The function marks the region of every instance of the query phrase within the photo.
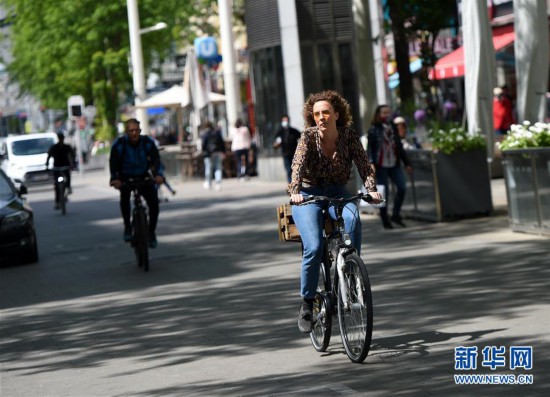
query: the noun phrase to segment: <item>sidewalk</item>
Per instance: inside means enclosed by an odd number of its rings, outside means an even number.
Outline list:
[[[491,180],[491,188],[494,212],[497,213],[508,212],[505,183],[503,178],[496,178]],[[85,179],[91,181],[95,178],[101,178],[101,173],[106,175],[107,169],[108,155],[104,154],[105,155],[91,156],[89,163],[85,165],[84,172],[87,175]],[[169,176],[169,184],[175,189],[180,186],[185,185],[193,189],[197,188],[196,183],[200,179],[185,181],[179,176]],[[273,184],[278,185],[282,184],[279,182],[261,182],[269,185]],[[233,179],[229,179],[224,181],[227,183],[231,183]],[[253,178],[254,180],[258,180],[258,178]],[[108,181],[108,176],[105,177]]]

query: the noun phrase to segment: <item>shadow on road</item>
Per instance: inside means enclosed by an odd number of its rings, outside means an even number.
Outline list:
[[[40,248],[45,264],[0,269],[1,274],[2,344],[0,361],[5,371],[16,371],[25,377],[68,369],[98,368],[121,358],[134,364],[109,374],[113,378],[169,367],[179,368],[213,358],[269,360],[269,355],[302,348],[309,343],[296,329],[299,281],[300,245],[277,241],[275,208],[285,196],[273,191],[238,197],[227,196],[198,200],[171,201],[163,205],[159,227],[160,246],[152,255],[151,273],[142,273],[135,265],[129,248],[122,243],[117,197],[71,202],[67,219],[52,211],[47,200],[35,202]],[[230,381],[222,374],[235,368],[219,368],[220,376],[213,372],[210,381],[188,381],[182,372],[179,386],[143,390],[142,396],[231,394],[242,395],[344,394],[354,390],[369,390],[369,395],[384,395],[390,383],[393,395],[417,396],[428,390],[434,395],[488,395],[481,387],[459,387],[452,383],[454,359],[447,346],[474,345],[490,336],[492,345],[532,345],[537,353],[535,379],[550,372],[549,359],[541,353],[548,350],[547,335],[513,335],[513,329],[525,319],[525,312],[544,311],[550,299],[547,239],[518,237],[500,241],[486,237],[509,226],[503,216],[442,224],[412,222],[408,228],[383,233],[377,217],[364,216],[363,227],[364,254],[373,286],[375,325],[371,353],[364,365],[351,365],[345,356],[335,323],[330,351],[321,355],[308,346],[305,352],[320,359],[301,373],[287,373],[280,367],[265,375],[243,375]],[[56,237],[71,240],[71,227],[78,227],[89,242],[56,248]],[[544,382],[524,389],[525,395],[539,395]],[[494,386],[490,390],[506,396],[507,386]],[[494,327],[496,322],[510,327]],[[397,362],[400,373],[393,372]]]

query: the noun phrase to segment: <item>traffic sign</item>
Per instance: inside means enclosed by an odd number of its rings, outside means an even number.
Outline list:
[[[68,104],[68,112],[69,118],[73,120],[82,117],[84,114],[84,99],[82,96],[78,95],[74,95],[69,97],[67,104]]]

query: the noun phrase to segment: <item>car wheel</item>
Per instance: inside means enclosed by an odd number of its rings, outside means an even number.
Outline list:
[[[37,234],[33,233],[31,249],[29,252],[25,254],[24,259],[24,263],[35,263],[39,261],[39,258],[37,244],[36,235]]]

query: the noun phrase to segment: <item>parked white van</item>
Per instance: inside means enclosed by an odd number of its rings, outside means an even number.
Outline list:
[[[48,132],[46,133],[41,133],[17,135],[12,135],[0,139],[0,168],[16,183],[29,183],[49,180],[49,176],[46,165],[47,154],[50,147],[58,141],[57,133]]]

